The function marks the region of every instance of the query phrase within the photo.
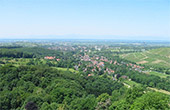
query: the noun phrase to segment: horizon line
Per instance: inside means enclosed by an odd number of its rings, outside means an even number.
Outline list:
[[[161,41],[162,43],[162,41],[166,42],[170,42],[170,40],[168,39],[122,39],[108,38],[0,38],[0,40],[117,40],[122,41],[120,40],[127,41]]]

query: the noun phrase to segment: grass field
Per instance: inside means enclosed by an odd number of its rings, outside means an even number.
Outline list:
[[[134,81],[125,80],[124,83],[128,84],[130,87],[136,86],[135,87],[141,86],[142,85]]]
[[[155,66],[160,67],[170,68],[170,48],[161,48],[157,49],[153,49],[148,51],[143,52],[139,52],[126,54],[121,55],[121,59],[122,58],[138,63],[136,64],[142,64]]]
[[[76,73],[77,73],[79,72],[71,68],[68,69],[66,68],[54,67],[57,69],[63,71],[70,71]]]
[[[169,95],[170,95],[170,92],[169,91],[161,90],[162,89],[159,90],[155,88],[148,87],[148,89],[152,90],[163,93]]]
[[[166,77],[170,76],[170,75],[161,73],[154,71],[150,71],[152,72],[148,72],[148,74],[158,76],[162,78],[166,78]]]
[[[130,88],[134,86],[137,87],[141,86],[141,84],[137,83],[134,81],[124,80],[124,83],[123,83],[126,87]],[[170,92],[165,90],[159,89],[148,87],[146,87],[150,90],[154,90],[152,91],[160,92],[165,94],[170,95]]]

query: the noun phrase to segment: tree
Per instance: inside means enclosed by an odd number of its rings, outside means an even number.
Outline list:
[[[25,107],[26,110],[38,110],[38,109],[37,105],[33,102],[28,102]]]
[[[69,107],[70,110],[94,110],[97,102],[96,103],[96,99],[94,95],[88,95],[87,97],[77,98],[71,102],[70,106]]]
[[[111,100],[109,94],[105,93],[102,94],[97,97],[97,103],[98,101],[96,108],[96,110],[108,110],[108,109],[111,104]]]
[[[165,95],[165,94],[160,93],[156,92],[148,92],[150,93],[145,93],[147,94],[142,95],[142,97],[137,98],[132,105],[130,109],[133,110],[146,110],[144,109],[153,110],[169,110],[170,108],[170,106],[168,105],[170,102],[170,97]]]
[[[46,102],[44,102],[41,107],[41,110],[53,110],[50,105]]]

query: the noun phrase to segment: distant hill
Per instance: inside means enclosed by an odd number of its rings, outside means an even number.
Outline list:
[[[137,63],[138,64],[153,65],[151,66],[161,67],[170,68],[170,48],[159,48],[157,49],[153,49],[148,51],[133,53],[125,54],[121,55],[121,57],[126,59]]]

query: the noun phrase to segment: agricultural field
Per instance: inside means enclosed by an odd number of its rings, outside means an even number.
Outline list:
[[[138,63],[137,64],[151,65],[150,66],[162,67],[169,68],[170,66],[170,48],[159,48],[157,49],[153,49],[148,51],[140,52],[126,54],[120,55],[122,58]]]
[[[147,73],[148,74],[158,76],[162,78],[165,78],[169,76],[170,78],[170,75],[161,73],[156,71],[152,71]]]

